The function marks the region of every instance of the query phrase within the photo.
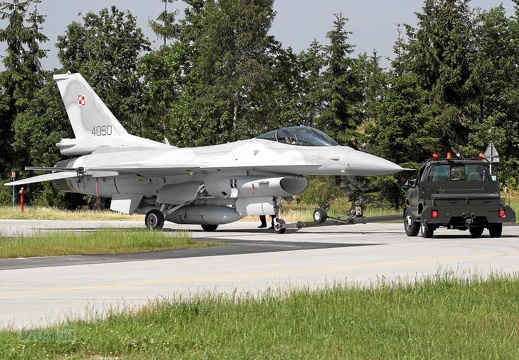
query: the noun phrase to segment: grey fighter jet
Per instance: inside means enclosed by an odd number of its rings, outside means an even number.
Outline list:
[[[63,139],[56,145],[62,154],[71,158],[59,162],[53,167],[28,167],[29,170],[43,170],[51,173],[11,182],[4,185],[16,186],[51,180],[57,190],[111,198],[111,210],[127,214],[145,213],[145,226],[160,229],[166,221],[182,224],[200,224],[205,231],[214,231],[218,225],[233,222],[249,215],[276,215],[275,230],[284,232],[284,222],[277,217],[281,200],[303,192],[310,181],[303,175],[377,175],[395,173],[404,169],[390,161],[340,145],[324,133],[311,127],[303,126],[287,127],[269,132],[252,139],[205,147],[181,148],[130,135],[123,127],[80,74],[54,75],[75,135],[75,139]]]

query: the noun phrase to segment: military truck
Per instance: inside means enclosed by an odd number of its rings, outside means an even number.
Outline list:
[[[405,231],[408,236],[417,236],[421,229],[423,238],[431,238],[438,227],[445,227],[449,229],[468,230],[473,237],[480,237],[483,233],[484,229],[488,229],[491,237],[501,237],[503,222],[515,222],[515,213],[510,206],[505,205],[505,199],[500,196],[500,185],[496,177],[491,175],[489,164],[485,159],[463,159],[449,157],[441,160],[437,156],[427,162],[418,170],[417,179],[409,181],[405,187],[406,191],[405,207],[403,215]]]

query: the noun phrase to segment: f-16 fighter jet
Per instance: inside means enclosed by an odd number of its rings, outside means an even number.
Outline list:
[[[365,176],[395,173],[404,169],[390,161],[340,145],[322,131],[306,126],[294,126],[271,131],[252,139],[205,147],[181,148],[130,135],[80,74],[54,75],[75,135],[74,139],[63,139],[56,145],[67,159],[59,162],[53,167],[28,167],[27,170],[43,170],[51,173],[6,183],[11,186],[23,185],[50,180],[58,190],[111,198],[111,210],[127,214],[145,213],[145,225],[150,228],[161,228],[165,221],[181,224],[200,224],[205,231],[214,231],[221,224],[231,223],[249,215],[275,215],[275,230],[284,232],[284,222],[278,218],[280,200],[301,193],[308,187],[309,181],[304,175],[352,175]]]

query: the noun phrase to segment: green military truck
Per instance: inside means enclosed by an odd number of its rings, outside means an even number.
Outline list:
[[[505,205],[505,201],[500,194],[500,185],[496,178],[491,175],[488,162],[482,159],[435,159],[426,162],[418,171],[418,175],[416,180],[409,181],[405,187],[406,191],[405,209],[403,214],[405,231],[408,236],[417,236],[421,229],[423,238],[431,238],[438,227],[445,227],[449,229],[468,230],[473,237],[480,237],[485,229],[488,229],[491,237],[501,237],[503,222],[515,222],[515,213],[510,206]]]

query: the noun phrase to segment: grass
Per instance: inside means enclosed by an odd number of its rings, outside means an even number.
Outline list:
[[[303,289],[271,290],[259,296],[206,294],[190,298],[155,301],[144,307],[118,314],[114,311],[107,313],[104,320],[74,321],[52,328],[0,332],[0,359],[54,358],[81,359],[160,359],[164,358],[183,359],[415,359],[519,359],[519,278],[515,276],[494,275],[485,279],[477,276],[461,279],[451,274],[442,274],[415,281],[382,281],[366,287],[335,283],[316,290]]]
[[[177,233],[173,235],[160,231],[153,231],[146,229],[99,229],[94,231],[82,232],[61,232],[57,231],[32,233],[15,236],[0,237],[0,258],[9,258],[92,254],[107,254],[143,252],[163,250],[173,250],[214,246],[221,246],[225,244],[209,242],[198,242],[191,239],[187,233]]]
[[[94,221],[144,221],[144,215],[134,214],[136,215],[127,215],[107,210],[105,211],[81,210],[72,211],[60,210],[48,207],[26,206],[22,214],[19,207],[5,206],[0,206],[0,219],[21,220],[32,220],[36,219],[49,220]]]
[[[22,215],[18,207],[4,206],[0,206],[0,219],[32,220],[33,219],[58,220],[66,220],[79,221],[84,220],[97,221],[144,221],[144,215],[137,214],[129,215],[108,211],[96,211],[88,210],[68,211],[42,207],[36,207],[28,206]],[[313,212],[317,205],[298,203],[294,201],[290,203],[283,202],[280,217],[287,222],[295,222],[299,221],[308,222],[313,222]],[[332,202],[328,213],[332,216],[342,216],[348,213],[351,207],[350,203],[340,199]],[[369,207],[364,211],[364,216],[368,217],[390,215],[401,213],[401,210],[386,208]],[[519,197],[515,196],[510,199],[506,196],[506,201],[519,215]],[[250,222],[255,222],[259,221],[258,216],[247,216],[241,221]]]

